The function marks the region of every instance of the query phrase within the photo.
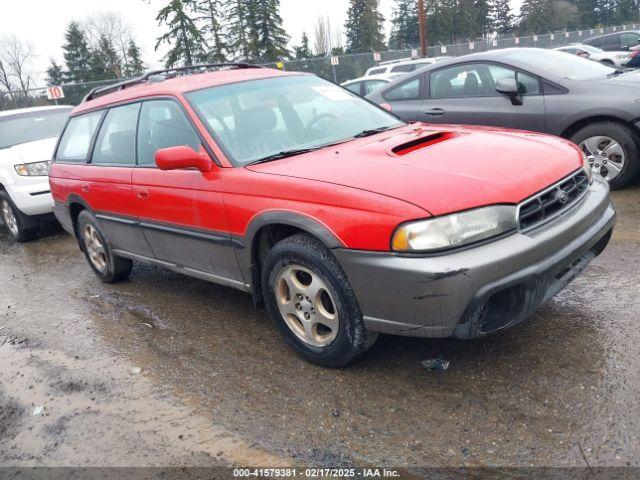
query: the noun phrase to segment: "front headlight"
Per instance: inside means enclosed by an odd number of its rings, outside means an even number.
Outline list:
[[[583,169],[584,169],[588,179],[590,185],[591,184],[593,183],[593,172],[591,162],[588,156],[583,152],[582,154],[583,156]]]
[[[15,169],[18,175],[23,176],[48,176],[49,161],[43,161],[39,162],[30,163],[15,165]]]
[[[426,220],[422,220],[401,225],[397,228],[392,237],[392,250],[402,252],[425,252],[443,250],[470,244],[491,238],[517,229],[516,206],[497,205],[495,206],[485,207]]]

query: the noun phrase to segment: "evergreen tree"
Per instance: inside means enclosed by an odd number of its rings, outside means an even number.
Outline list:
[[[489,15],[492,29],[499,34],[504,34],[511,33],[514,29],[515,18],[510,7],[510,0],[493,0],[490,6]]]
[[[294,55],[296,60],[304,60],[312,58],[313,54],[310,48],[309,43],[309,39],[306,32],[303,32],[300,46],[294,47]]]
[[[122,63],[119,55],[111,40],[105,35],[101,35],[97,45],[93,51],[91,51],[91,62],[95,71],[93,72],[96,79],[105,79],[120,78],[122,75]]]
[[[91,79],[90,64],[90,53],[88,44],[85,33],[77,22],[72,21],[69,25],[65,33],[65,43],[62,48],[64,52],[63,54],[68,71],[68,77],[71,82],[83,82]]]
[[[61,66],[53,59],[51,59],[51,64],[47,71],[47,77],[46,81],[48,86],[53,86],[60,85],[65,83],[66,75]]]
[[[350,0],[350,5],[347,14],[347,19],[345,26],[347,41],[347,51],[351,53],[360,53],[373,51],[378,51],[384,49],[384,37],[383,28],[384,18],[379,11],[378,0]]]
[[[221,22],[224,5],[222,0],[199,0],[195,7],[197,12],[200,16],[198,18],[204,25],[202,29],[204,35],[209,45],[207,56],[207,60],[211,62],[224,62],[226,58],[226,54],[227,46],[225,40],[225,34]]]
[[[395,49],[407,48],[408,46],[415,47],[420,43],[419,32],[418,7],[416,0],[396,0],[396,2],[391,21],[392,27],[389,42],[390,48]]]
[[[170,0],[168,4],[160,10],[156,18],[159,24],[166,24],[170,30],[157,39],[156,50],[163,42],[172,46],[165,58],[166,66],[170,68],[179,65],[191,66],[203,60],[206,56],[205,51],[206,43],[204,38],[191,16],[195,7],[194,0]]]
[[[289,37],[286,33],[282,25],[282,19],[279,14],[280,4],[280,0],[246,0],[249,7],[247,19],[250,44],[250,52],[252,60],[268,61],[290,56],[287,47]]]
[[[127,52],[127,62],[125,66],[125,70],[124,75],[128,78],[138,76],[143,74],[145,69],[140,50],[136,43],[131,39]]]
[[[227,10],[226,21],[228,30],[227,45],[229,51],[235,59],[241,59],[246,60],[250,58],[250,53],[251,49],[250,45],[248,23],[247,18],[253,5],[246,5],[250,2],[253,3],[253,0],[231,0]]]

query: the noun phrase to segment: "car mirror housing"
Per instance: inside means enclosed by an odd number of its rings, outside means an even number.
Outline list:
[[[164,171],[182,169],[195,168],[204,173],[212,170],[212,162],[206,153],[202,153],[196,152],[193,148],[186,146],[175,146],[158,150],[155,155],[155,160],[158,167]]]
[[[519,90],[517,82],[515,78],[502,78],[497,80],[495,89],[499,93],[509,96],[511,100],[514,105],[521,105],[522,101]]]

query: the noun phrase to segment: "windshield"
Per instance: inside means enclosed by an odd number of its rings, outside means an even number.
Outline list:
[[[61,132],[65,124],[68,117],[69,110],[54,110],[52,111],[43,111],[24,113],[4,117],[0,117],[0,149],[7,148],[16,145],[58,136]]]
[[[616,68],[576,56],[570,56],[563,52],[555,51],[517,50],[507,54],[509,58],[528,64],[551,75],[556,75],[569,80],[581,80],[593,78],[602,78],[615,72]]]
[[[404,125],[399,119],[344,89],[317,77],[305,75],[273,78],[237,83],[191,92],[186,96],[213,136],[233,163],[240,166],[299,150],[311,149],[342,142],[367,134]]]

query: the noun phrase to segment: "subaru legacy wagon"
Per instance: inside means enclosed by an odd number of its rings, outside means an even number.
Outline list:
[[[586,156],[572,143],[554,136],[484,127],[408,124],[345,89],[306,73],[285,72],[239,64],[222,64],[154,72],[132,81],[94,91],[73,111],[57,148],[49,174],[55,214],[67,231],[75,236],[91,268],[103,282],[118,282],[130,276],[133,262],[145,262],[248,292],[257,307],[265,306],[285,341],[307,360],[331,367],[347,365],[368,349],[380,333],[425,337],[477,338],[520,323],[576,277],[608,245],[615,218],[606,181],[592,173]]]

